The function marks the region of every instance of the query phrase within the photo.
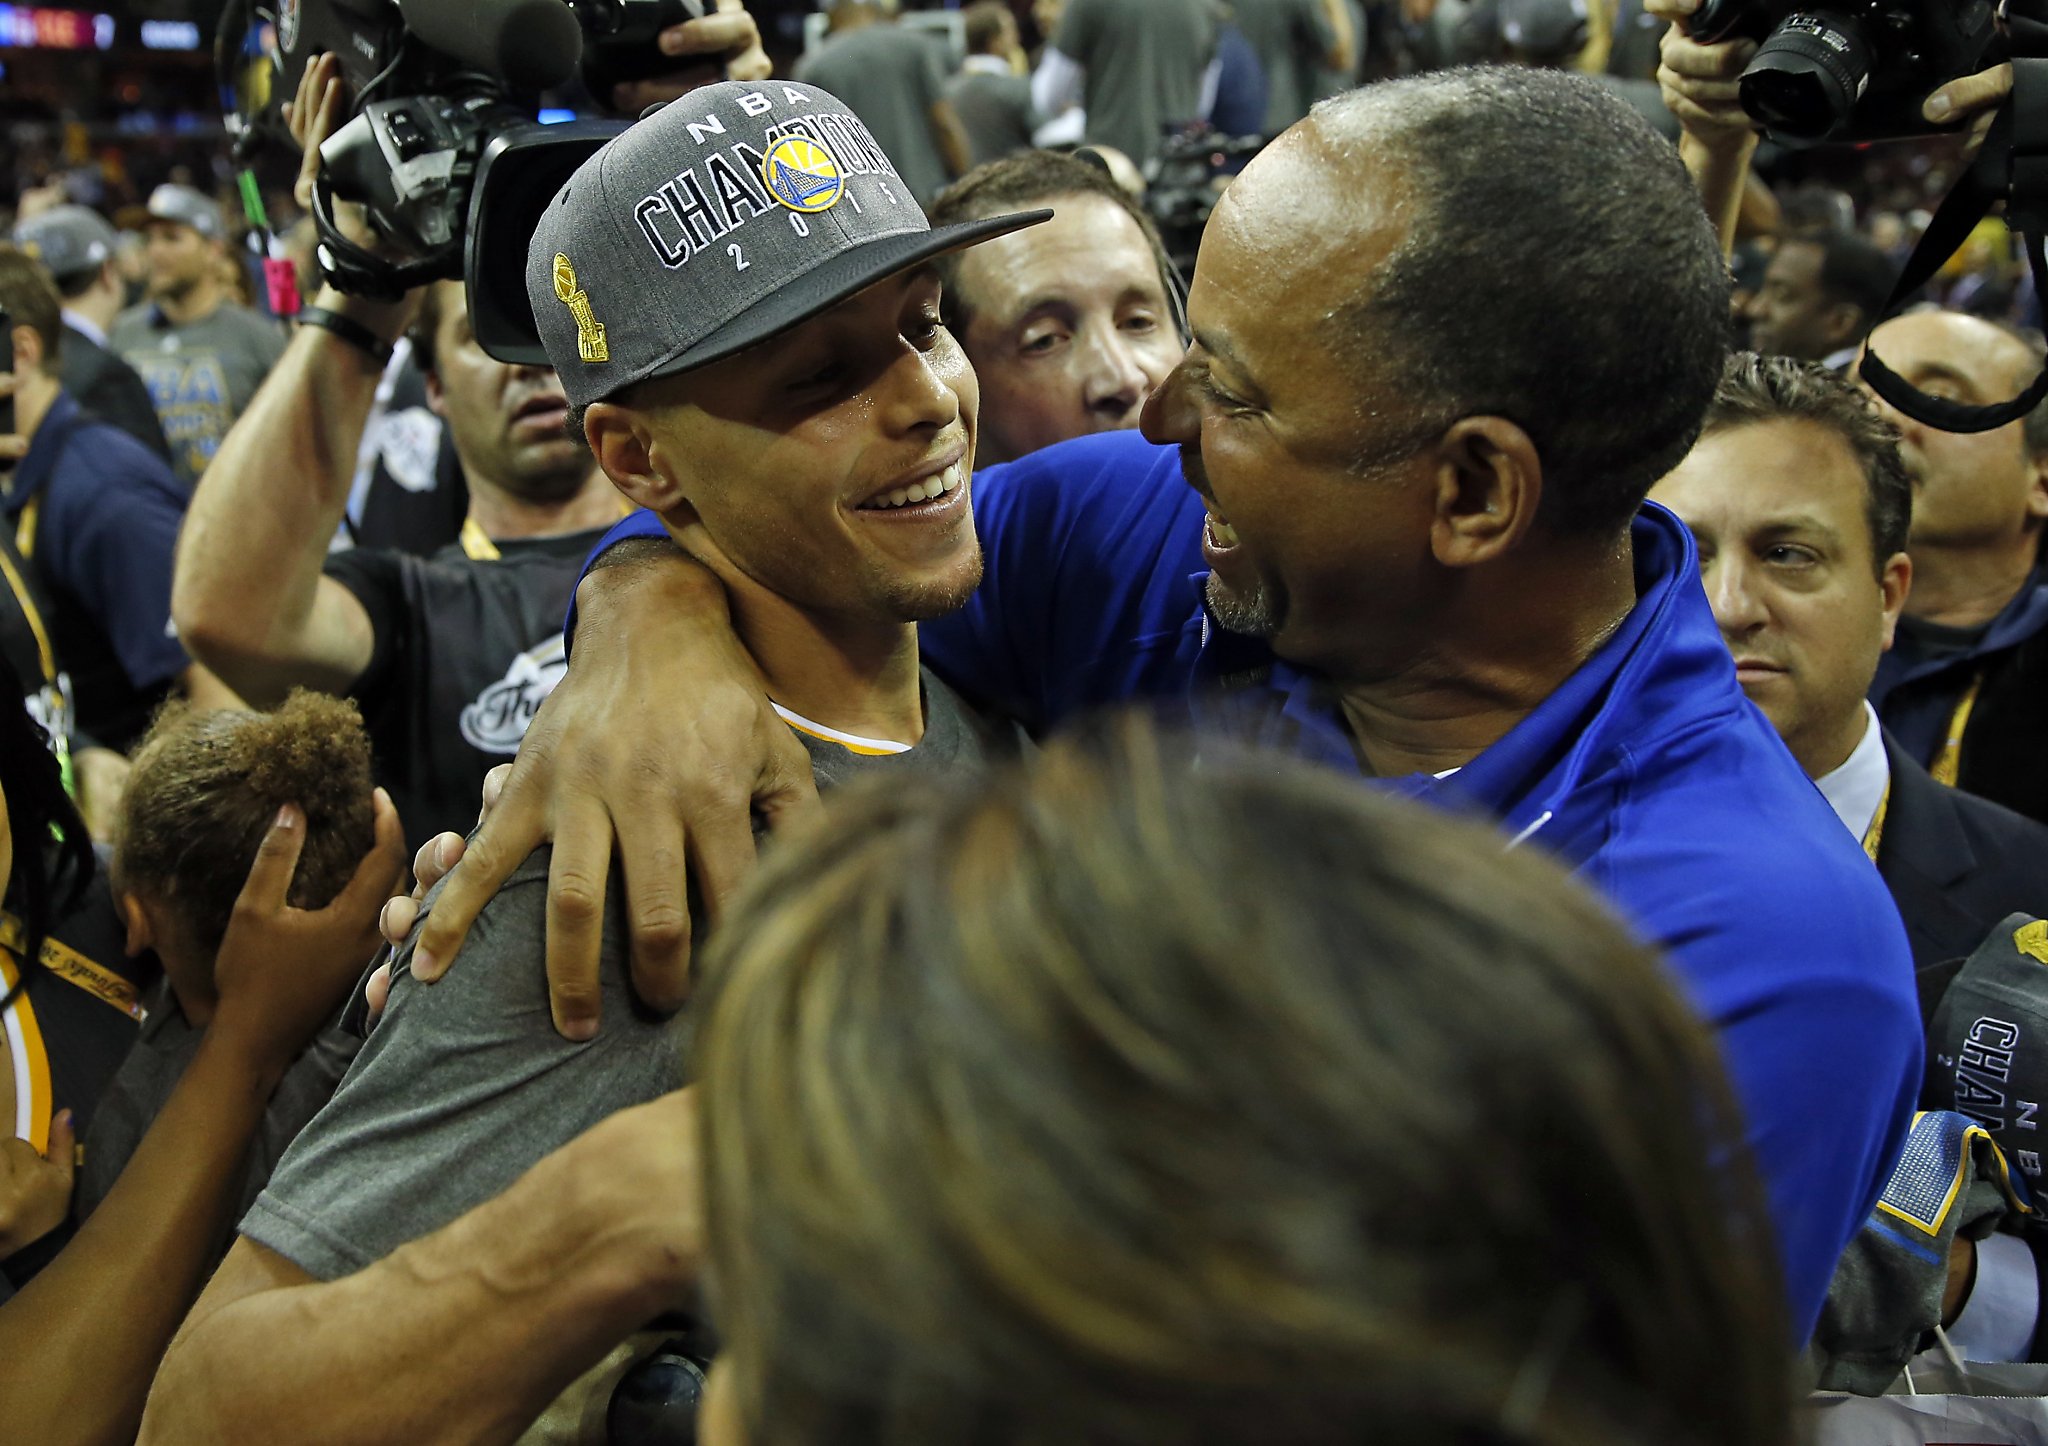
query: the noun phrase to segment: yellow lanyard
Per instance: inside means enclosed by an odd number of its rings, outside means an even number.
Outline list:
[[[46,937],[39,953],[39,960],[49,972],[139,1021],[145,1015],[136,985],[56,939]],[[0,912],[0,945],[18,958],[26,939],[22,926],[12,914]]]
[[[501,553],[497,545],[487,535],[473,516],[466,516],[459,535],[459,543],[466,556],[473,560],[484,561],[501,560]],[[619,501],[619,516],[623,517],[632,510],[631,505],[622,496]]]
[[[58,684],[58,670],[47,630],[24,579],[4,552],[0,552],[0,574],[14,594],[36,642],[44,683],[53,689]],[[32,525],[32,517],[25,515],[24,521]],[[35,504],[32,500],[28,510],[32,512]]]
[[[1888,808],[1891,784],[1888,778],[1886,785],[1872,820],[1862,839],[1862,847],[1874,864],[1878,859]]]
[[[1935,781],[1946,786],[1955,787],[1958,781],[1963,737],[1983,680],[1981,671],[1971,682],[1951,717],[1943,744],[1928,770]]]
[[[459,534],[459,543],[469,559],[482,561],[502,559],[500,551],[472,516],[467,516]]]
[[[39,495],[30,499],[24,506],[17,526],[16,546],[23,560],[32,559],[40,499]]]

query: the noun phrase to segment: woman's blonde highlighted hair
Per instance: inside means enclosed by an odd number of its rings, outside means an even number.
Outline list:
[[[1187,759],[1146,728],[1128,723],[1098,745],[1062,744],[995,776],[886,778],[836,794],[829,821],[773,858],[710,946],[698,1045],[714,1309],[753,1446],[857,1442],[1133,1443],[1789,1442],[1793,1389],[1774,1246],[1712,1042],[1672,990],[1662,968],[1555,866],[1483,829],[1420,811],[1288,761]]]

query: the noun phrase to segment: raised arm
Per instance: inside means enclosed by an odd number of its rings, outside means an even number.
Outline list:
[[[1665,102],[1681,125],[1680,155],[1696,184],[1725,256],[1732,253],[1751,161],[1759,139],[1754,123],[1740,105],[1737,78],[1756,52],[1755,42],[1741,38],[1708,46],[1690,38],[1686,28],[1699,0],[1648,0],[1649,11],[1672,23],[1662,42],[1658,78]]]
[[[320,1284],[277,1272],[276,1257],[241,1239],[166,1354],[143,1425],[142,1442],[265,1443],[281,1439],[345,1441],[356,1445],[510,1440],[571,1382],[625,1336],[686,1299],[701,1257],[694,1096],[684,1091],[612,1116],[534,1167],[503,1195],[356,1274]]]
[[[235,691],[262,707],[279,701],[292,685],[345,693],[372,661],[375,642],[368,613],[345,587],[322,574],[327,547],[345,512],[356,457],[383,366],[369,350],[328,330],[301,325],[259,393],[226,437],[193,495],[181,537],[173,590],[173,616],[185,646]],[[302,202],[309,198],[319,140],[334,124],[342,98],[331,57],[308,67],[292,114],[307,156],[300,180]],[[387,347],[403,330],[414,304],[369,304],[323,286],[314,303],[351,320]]]
[[[292,910],[284,903],[304,838],[304,818],[293,808],[280,817],[262,843],[216,964],[221,1002],[196,1055],[111,1192],[64,1250],[0,1311],[0,1435],[19,1441],[118,1442],[133,1440],[156,1363],[194,1296],[241,1188],[241,1162],[274,1086],[296,1054],[338,1005],[374,950],[376,910],[399,876],[404,851],[396,813],[380,792],[377,807],[377,843],[334,904],[321,911]]]
[[[1357,42],[1349,6],[1345,0],[1317,0],[1323,16],[1327,44],[1321,63],[1328,69],[1346,75],[1354,74],[1357,64]]]

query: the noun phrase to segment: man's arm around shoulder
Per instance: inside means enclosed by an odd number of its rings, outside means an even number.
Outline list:
[[[329,1282],[311,1282],[293,1265],[246,1239],[238,1240],[166,1353],[143,1421],[142,1442],[383,1442],[508,1440],[616,1343],[687,1296],[700,1254],[694,1093],[685,1090],[614,1116],[537,1164],[504,1194],[366,1270]]]
[[[697,1215],[694,1097],[685,1090],[612,1117],[538,1164],[503,1195],[361,1272],[321,1284],[249,1239],[239,1240],[175,1338],[155,1382],[140,1438],[144,1443],[333,1441],[359,1446],[424,1441],[508,1441],[615,1343],[681,1299],[694,1277],[702,1238]]]

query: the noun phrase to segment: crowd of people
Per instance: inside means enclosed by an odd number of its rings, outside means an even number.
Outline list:
[[[838,0],[803,58],[779,69],[736,5],[663,33],[667,68],[605,97],[627,120],[536,208],[522,310],[455,278],[365,295],[321,253],[174,181],[126,219],[30,186],[0,245],[0,506],[0,1032],[0,1422],[21,1441],[351,1441],[1793,1443],[1813,1389],[1877,1396],[1925,1349],[1965,1362],[2048,1362],[2048,1263],[2020,1026],[1959,1062],[1926,1044],[1945,999],[2005,955],[2047,961],[2048,404],[1977,433],[1937,430],[1858,382],[1867,353],[1929,396],[1979,406],[2019,395],[2048,361],[2036,298],[1993,229],[1921,297],[1892,296],[1923,217],[1899,186],[1831,188],[1761,145],[1734,83],[1755,44],[1690,35],[1691,2],[1357,4],[1355,0],[978,0],[949,28]],[[285,72],[302,210],[355,100],[333,55]],[[359,258],[400,254],[345,195],[326,222]],[[2001,99],[1996,71],[1936,96],[1966,122]],[[1194,213],[1201,251],[1184,275],[1171,236]],[[250,281],[296,248],[296,289]]]

